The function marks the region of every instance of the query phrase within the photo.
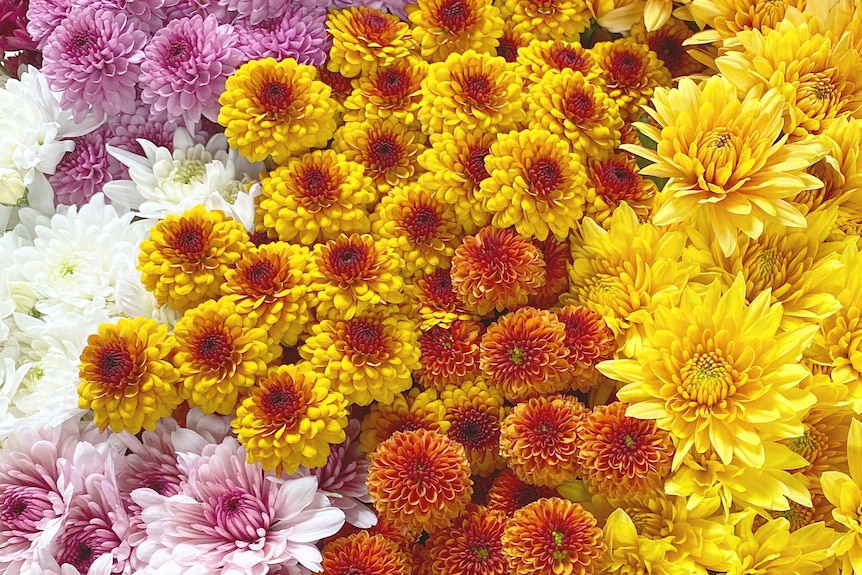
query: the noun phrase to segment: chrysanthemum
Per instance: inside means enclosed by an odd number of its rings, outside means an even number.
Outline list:
[[[398,303],[402,300],[400,292],[403,286],[403,280],[399,272],[402,262],[394,251],[385,241],[375,240],[369,235],[342,235],[324,244],[317,244],[314,248],[313,259],[316,269],[311,288],[316,301],[315,312],[318,319],[349,320],[377,304]]]
[[[616,573],[649,573],[653,575],[686,575],[690,572],[684,566],[673,563],[668,558],[669,552],[673,550],[673,544],[666,540],[655,540],[648,536],[638,533],[636,524],[623,508],[616,508],[605,521],[603,532],[608,549],[605,570]]]
[[[173,410],[181,401],[175,386],[180,373],[169,361],[175,345],[174,337],[167,335],[168,327],[148,318],[140,317],[133,319],[121,318],[117,324],[101,324],[98,333],[90,336],[81,356],[79,395],[79,408],[93,410],[95,423],[102,431],[108,427],[115,433],[125,430],[134,434],[144,429],[153,430],[159,418],[170,416]]]
[[[601,315],[583,306],[568,305],[556,310],[555,316],[565,327],[566,337],[565,341],[570,353],[567,360],[572,367],[570,375],[574,378],[573,386],[585,392],[597,382],[595,367],[600,361],[611,359],[616,348],[616,341],[613,333],[608,327]]]
[[[365,175],[363,166],[347,160],[345,156],[330,150],[316,150],[299,157],[290,159],[286,165],[278,167],[267,175],[261,182],[261,198],[258,203],[264,227],[275,230],[280,241],[295,241],[307,245],[336,238],[341,233],[364,233],[370,230],[367,208],[376,200],[376,192],[369,177]]]
[[[466,381],[460,385],[450,386],[441,392],[441,398],[446,409],[446,419],[450,424],[447,435],[463,445],[474,475],[489,476],[495,471],[506,467],[506,463],[499,453],[500,424],[507,412],[503,395],[485,384],[479,377],[472,381]]]
[[[439,268],[449,268],[450,260],[460,242],[462,230],[455,217],[454,211],[448,205],[437,200],[432,194],[420,184],[411,183],[392,188],[382,199],[371,218],[371,228],[374,236],[387,240],[389,244],[403,260],[404,266],[402,273],[405,277],[420,273],[429,274]]]
[[[337,444],[345,440],[344,429],[347,425],[347,402],[342,394],[331,389],[330,381],[315,371],[309,362],[273,367],[257,380],[256,384],[238,408],[232,426],[234,432],[247,451],[249,463],[259,461],[265,470],[279,469],[288,474],[295,473],[300,466],[312,468],[323,466],[330,454],[330,444]]]
[[[475,235],[465,237],[462,244],[457,248],[451,263],[451,275],[452,283],[461,299],[471,310],[483,316],[495,310],[500,311],[521,306],[545,283],[544,261],[540,250],[512,229],[499,229],[489,226],[479,230]]]
[[[514,575],[543,575],[549,573],[564,575],[590,575],[599,571],[605,552],[602,531],[597,525],[596,518],[578,504],[556,497],[541,499],[515,512],[514,516],[508,523],[502,539],[504,553],[509,560],[510,572]]]
[[[587,408],[572,397],[561,395],[547,395],[530,399],[518,404],[501,424],[500,451],[509,466],[521,480],[538,486],[555,487],[576,478],[578,471],[577,455],[580,445],[578,432],[582,420],[589,412]]]
[[[631,38],[623,38],[610,42],[602,42],[595,45],[591,50],[598,73],[597,79],[607,95],[617,103],[622,119],[627,122],[636,120],[642,115],[642,106],[649,103],[656,87],[671,85],[671,75],[647,45],[639,43]]]
[[[251,246],[246,231],[240,223],[227,217],[220,211],[208,211],[201,205],[179,216],[169,215],[151,229],[149,238],[141,244],[138,269],[142,272],[142,283],[152,292],[159,303],[168,305],[179,312],[185,311],[208,299],[217,298],[227,270],[236,263]]]
[[[784,98],[778,90],[770,90],[761,96],[756,92],[748,92],[741,101],[735,87],[722,76],[713,76],[700,87],[688,79],[681,80],[678,89],[658,89],[649,112],[659,125],[638,124],[639,129],[658,144],[656,152],[639,146],[623,146],[628,150],[654,163],[641,172],[646,175],[671,178],[663,189],[664,202],[652,219],[657,226],[683,221],[701,212],[711,223],[724,254],[729,257],[736,248],[737,229],[756,240],[765,222],[773,220],[786,225],[804,228],[805,222],[800,213],[785,200],[804,190],[816,188],[822,183],[804,171],[827,151],[815,138],[790,144],[780,135],[783,127],[782,113]],[[687,150],[685,155],[676,150]]]
[[[719,41],[728,47],[739,46],[739,41],[736,37],[737,33],[746,30],[764,30],[768,28],[775,29],[784,19],[789,8],[803,10],[807,4],[807,0],[788,0],[780,2],[763,2],[759,0],[693,0],[686,6],[696,22],[708,23],[709,29],[695,34],[692,39],[695,43],[710,43]]]
[[[332,148],[337,152],[345,155],[347,159],[363,165],[367,176],[371,177],[380,192],[384,193],[393,187],[413,180],[417,174],[417,158],[424,149],[425,136],[415,128],[405,124],[397,118],[391,117],[385,120],[378,120],[374,122],[352,122],[344,124],[336,133]]]
[[[279,60],[293,58],[300,64],[320,66],[325,62],[329,47],[327,39],[326,20],[326,11],[318,8],[307,8],[300,5],[289,5],[286,12],[280,17],[266,19],[255,24],[241,20],[233,22],[236,35],[236,46],[244,56],[244,61],[271,58]],[[322,74],[318,75],[323,80]]]
[[[510,571],[502,547],[502,537],[505,530],[507,518],[504,514],[475,505],[469,505],[464,512],[447,528],[432,535],[426,543],[430,572],[449,575],[506,575]]]
[[[310,148],[325,146],[336,129],[335,114],[338,104],[330,97],[331,88],[318,80],[315,67],[299,64],[292,58],[277,61],[271,57],[261,60],[253,60],[243,65],[227,79],[225,90],[220,97],[221,111],[217,120],[225,129],[225,135],[232,146],[251,162],[260,161],[271,155],[277,163],[283,163],[293,154],[305,152]]]
[[[277,341],[273,340],[264,329],[255,327],[255,321],[248,316],[241,316],[237,313],[235,304],[228,300],[208,300],[187,311],[175,326],[176,350],[173,363],[179,369],[182,381],[182,395],[207,413],[217,412],[226,415],[234,413],[238,400],[238,394],[254,385],[256,378],[266,373],[269,362],[282,354]]]
[[[498,38],[498,44],[496,48],[496,55],[503,58],[509,63],[514,63],[517,59],[520,49],[525,48],[530,44],[530,36],[516,31],[511,23],[505,23],[502,32],[502,36]]]
[[[62,160],[58,163],[54,173],[47,178],[54,191],[54,200],[57,205],[75,205],[82,207],[97,193],[101,191],[104,184],[119,175],[119,170],[111,164],[106,147],[106,141],[109,136],[108,130],[104,127],[72,140],[75,146],[74,150],[64,155]]]
[[[419,163],[426,171],[420,179],[420,185],[433,193],[436,199],[448,205],[453,206],[457,220],[467,233],[474,233],[489,222],[490,214],[482,209],[481,201],[477,199],[480,183],[488,177],[485,160],[496,137],[494,133],[482,130],[468,131],[457,125],[453,131],[430,135],[430,146],[418,158]]]
[[[368,405],[373,401],[391,403],[395,394],[410,388],[412,384],[411,372],[419,366],[419,351],[415,324],[405,316],[378,307],[370,309],[349,319],[325,320],[311,327],[312,334],[300,349],[301,356],[309,361],[333,383],[333,387],[343,394],[352,402],[362,405]]]
[[[571,250],[568,241],[559,241],[551,235],[543,241],[533,239],[533,243],[541,251],[545,266],[546,281],[528,301],[529,306],[544,309],[558,306],[560,296],[569,291],[568,268],[572,262]]]
[[[408,301],[415,318],[421,320],[420,326],[424,331],[436,326],[447,329],[456,321],[475,320],[480,319],[478,315],[467,310],[465,305],[460,299],[453,286],[450,269],[439,269],[428,275],[419,275],[413,278],[413,283],[405,285],[405,290],[408,295]]]
[[[552,497],[557,495],[557,491],[552,488],[533,485],[523,481],[510,469],[505,469],[496,475],[488,493],[488,509],[497,510],[510,517],[519,509],[540,499]]]
[[[572,42],[561,40],[533,40],[518,50],[515,69],[526,85],[537,83],[543,78],[546,72],[570,70],[581,73],[585,78],[592,80],[597,72],[590,51],[577,42]]]
[[[323,559],[322,563],[323,573],[330,575],[411,575],[410,558],[394,542],[379,534],[371,535],[365,531],[356,534],[332,540],[326,544],[322,551]]]
[[[694,32],[681,20],[671,16],[660,28],[648,30],[644,24],[639,22],[633,25],[631,29],[631,36],[637,41],[648,46],[668,70],[673,78],[678,78],[691,75],[703,70],[704,66],[692,57],[688,52],[689,48],[683,44]]]
[[[610,224],[612,213],[625,201],[635,212],[640,220],[646,220],[651,210],[653,198],[657,190],[655,183],[650,179],[641,176],[635,158],[628,154],[616,153],[602,160],[591,158],[587,161],[586,170],[587,177],[586,186],[587,192],[584,215],[591,218],[604,227]]]
[[[140,64],[144,56],[143,48],[147,41],[147,35],[130,22],[124,12],[107,9],[98,10],[90,8],[85,10],[73,10],[52,33],[43,49],[44,64],[42,70],[53,91],[62,93],[61,102],[64,108],[71,110],[77,122],[81,122],[91,109],[97,119],[123,112],[134,112],[136,96],[136,85],[141,69]]]
[[[317,67],[318,75],[319,80],[327,85],[331,87],[331,96],[338,104],[338,111],[342,113],[346,110],[343,104],[352,93],[354,88],[353,84],[354,80],[346,77],[337,72],[330,71],[325,64]]]
[[[157,147],[173,150],[173,137],[176,130],[176,124],[165,119],[158,119],[153,117],[148,106],[142,104],[132,113],[126,113],[113,116],[109,119],[107,124],[108,136],[105,142],[110,146],[124,150],[139,156],[147,154],[142,146],[138,143],[138,139],[143,139],[153,143]],[[109,161],[121,171],[120,179],[129,179],[128,167],[122,164],[112,156]]]
[[[497,133],[515,128],[524,118],[522,87],[521,80],[514,71],[509,68],[503,58],[468,50],[462,54],[453,53],[443,62],[433,64],[429,67],[428,74],[422,82],[423,95],[419,115],[423,130],[427,133],[452,132],[457,125],[467,130],[480,130]]]
[[[234,267],[225,273],[225,280],[220,289],[228,300],[235,303],[240,314],[250,316],[257,322],[257,326],[266,328],[272,337],[289,346],[295,345],[310,316],[308,307],[311,300],[309,289],[313,279],[314,264],[310,262],[309,248],[283,242],[276,242],[247,249]]]
[[[620,143],[620,130],[623,124],[617,105],[601,88],[593,84],[578,71],[565,69],[557,73],[547,74],[537,83],[530,87],[528,121],[529,128],[546,130],[567,139],[573,150],[583,158],[600,160],[609,157]]]
[[[862,499],[862,483],[858,471],[862,463],[859,459],[860,447],[862,447],[862,423],[853,419],[847,441],[847,451],[850,475],[836,471],[825,471],[821,477],[821,483],[824,494],[834,507],[832,513],[835,520],[847,530],[838,535],[832,547],[837,551],[837,559],[841,564],[843,573],[853,573],[862,570],[862,516],[859,503]]]
[[[492,4],[491,0],[420,0],[407,8],[408,16],[413,24],[412,34],[421,55],[428,62],[442,62],[452,53],[462,53],[468,50],[474,50],[479,53],[494,53],[503,29],[504,23],[497,7]]]
[[[551,235],[562,241],[568,237],[570,231],[576,228],[582,216],[586,190],[584,185],[586,180],[579,154],[573,152],[568,141],[543,129],[530,129],[498,135],[484,163],[491,177],[482,181],[477,197],[481,202],[484,210],[493,214],[491,224],[499,228],[513,227],[523,236],[545,240]]]
[[[362,421],[362,432],[360,436],[360,449],[367,453],[373,452],[379,444],[388,439],[397,432],[420,429],[446,434],[451,424],[445,417],[445,406],[436,390],[430,389],[422,391],[414,386],[409,392],[396,394],[391,402],[385,403],[374,403]]]
[[[472,490],[469,465],[461,445],[441,434],[424,429],[398,432],[377,447],[373,454],[368,476],[369,492],[376,508],[380,514],[413,527],[423,528],[429,531],[443,528],[463,511],[469,503]]]
[[[332,46],[327,66],[329,70],[338,72],[347,77],[354,77],[364,73],[373,72],[378,66],[387,65],[408,55],[413,43],[408,24],[397,17],[372,8],[361,6],[342,10],[330,10],[327,27],[332,38]]]
[[[144,49],[144,59],[141,65],[140,83],[143,88],[141,99],[150,105],[153,115],[166,111],[169,120],[182,119],[190,129],[200,121],[201,115],[214,122],[217,118],[219,109],[218,97],[224,89],[225,80],[241,62],[242,54],[235,46],[235,38],[229,25],[220,25],[215,16],[194,16],[171,21],[155,34]]]
[[[428,65],[426,61],[408,57],[396,60],[389,65],[378,68],[373,72],[356,80],[357,85],[344,103],[345,110],[344,119],[348,122],[357,122],[384,120],[390,117],[398,118],[403,124],[418,127],[418,112],[421,99],[421,83],[427,73]]]
[[[483,329],[480,323],[472,321],[456,321],[448,328],[436,326],[422,332],[418,340],[420,351],[420,368],[415,374],[416,378],[423,387],[436,389],[442,392],[447,386],[458,385],[479,375],[479,343]]]
[[[591,19],[591,12],[588,3],[583,0],[501,0],[501,12],[504,19],[512,21],[516,30],[537,40],[568,40],[579,37],[580,33],[588,27]]]
[[[796,362],[818,328],[809,324],[793,330],[778,331],[783,312],[780,305],[769,305],[770,292],[764,291],[746,305],[744,280],[739,276],[723,294],[719,281],[712,283],[702,296],[693,288],[684,289],[678,307],[657,307],[654,318],[646,320],[646,342],[637,359],[608,361],[598,365],[601,372],[626,384],[617,394],[620,400],[631,404],[626,413],[630,418],[655,419],[658,427],[670,432],[675,445],[674,469],[693,448],[697,454],[714,448],[725,465],[736,460],[753,467],[761,466],[765,460],[764,439],[785,439],[803,434],[801,416],[817,399],[797,385],[809,371]]]
[[[571,366],[568,361],[569,350],[565,343],[566,337],[565,326],[549,311],[526,307],[504,315],[491,325],[481,340],[480,353],[480,367],[489,384],[504,394],[508,400],[518,401],[531,397],[559,392],[568,386]]]

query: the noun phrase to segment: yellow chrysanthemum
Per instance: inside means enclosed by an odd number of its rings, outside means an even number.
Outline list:
[[[331,90],[328,85],[317,80],[317,72],[314,67],[297,63],[293,57],[278,61],[273,58],[248,61],[226,80],[226,87],[219,100],[222,106],[218,121],[224,128],[228,142],[251,162],[264,161],[270,154],[276,163],[285,162],[291,155],[304,152],[311,148],[325,146],[336,129],[335,115],[338,105],[331,97]]]
[[[547,74],[537,83],[531,86],[528,99],[529,110],[527,121],[530,128],[543,129],[566,138],[574,151],[584,158],[599,160],[606,158],[620,145],[620,131],[623,125],[616,103],[604,93],[602,89],[594,85],[579,72],[566,69],[560,72]]]
[[[653,199],[658,188],[651,179],[641,176],[634,157],[626,153],[616,153],[605,159],[599,160],[590,158],[587,162],[585,217],[590,217],[607,229],[610,224],[612,215],[622,202],[627,203],[635,212],[641,221],[647,220],[653,206]]]
[[[324,466],[331,452],[330,445],[344,442],[347,423],[347,402],[341,393],[331,389],[330,381],[315,371],[308,361],[271,368],[242,402],[231,424],[234,432],[247,451],[249,463],[260,462],[265,470],[276,469],[288,474],[295,473],[300,466],[311,468]]]
[[[429,274],[439,268],[447,268],[456,248],[460,243],[462,229],[456,220],[454,210],[434,197],[432,193],[419,184],[411,183],[403,186],[395,187],[381,200],[372,216],[372,233],[377,237],[388,240],[389,244],[404,261],[403,275],[412,276],[420,273]]]
[[[462,54],[453,53],[444,61],[430,65],[427,77],[422,82],[423,96],[419,112],[419,118],[424,132],[430,134],[453,130],[458,125],[467,130],[480,130],[497,133],[512,129],[524,119],[522,84],[516,73],[508,67],[505,59],[469,50]]]
[[[639,25],[649,31],[659,30],[670,19],[673,8],[673,0],[593,0],[593,9],[596,20],[601,26],[614,33],[627,32],[635,26]],[[684,4],[690,0],[683,0]]]
[[[681,20],[672,16],[658,28],[648,29],[643,23],[637,22],[631,29],[631,36],[638,42],[647,45],[651,51],[655,52],[657,57],[668,70],[673,78],[678,78],[691,75],[704,70],[704,66],[690,55],[686,41],[695,33]]]
[[[567,141],[544,130],[531,129],[499,135],[484,162],[491,177],[482,181],[478,196],[482,201],[483,209],[492,214],[492,225],[501,229],[513,226],[523,236],[545,240],[551,235],[563,241],[577,225],[583,214],[584,199],[586,195],[585,176],[579,155],[572,152]]]
[[[142,242],[138,267],[143,285],[152,293],[159,304],[166,304],[174,310],[182,312],[205,300],[218,297],[227,270],[240,259],[245,250],[253,247],[242,224],[219,211],[207,211],[204,206],[198,206],[180,215],[169,215],[152,227],[148,239]]]
[[[647,45],[639,43],[631,38],[622,38],[611,42],[600,42],[591,49],[597,72],[597,81],[607,95],[617,103],[620,115],[626,123],[636,120],[642,115],[642,107],[650,102],[656,88],[671,85],[671,74]]]
[[[739,46],[737,33],[746,30],[765,30],[769,28],[776,28],[785,17],[789,8],[803,9],[810,0],[789,0],[775,1],[753,0],[692,0],[686,7],[700,29],[709,28],[694,35],[692,40],[697,43],[723,42],[725,47]]]
[[[330,9],[327,24],[327,28],[332,38],[332,46],[329,53],[328,69],[338,72],[347,77],[353,77],[372,72],[380,66],[391,64],[398,59],[408,56],[413,44],[408,24],[401,21],[398,17],[373,8],[360,6],[340,10]]]
[[[606,520],[604,528],[604,538],[608,548],[608,558],[604,572],[625,575],[633,575],[639,573],[648,573],[652,575],[688,575],[692,572],[684,566],[669,561],[668,555],[674,548],[672,543],[664,539],[655,540],[638,534],[634,523],[623,508],[617,508]]]
[[[862,572],[862,422],[853,419],[847,439],[847,451],[850,475],[836,471],[825,471],[821,477],[822,490],[829,501],[835,508],[832,513],[834,518],[845,530],[838,534],[832,548],[836,551],[836,560],[841,564],[841,575],[849,575]]]
[[[206,413],[232,414],[236,409],[239,393],[254,385],[255,378],[266,373],[269,363],[283,352],[277,341],[271,338],[265,329],[256,327],[253,319],[238,314],[234,303],[228,300],[209,300],[187,311],[175,326],[176,352],[172,362],[180,370],[183,397]]]
[[[301,356],[332,381],[334,386],[352,402],[363,405],[376,401],[386,404],[392,402],[394,395],[412,387],[411,372],[419,367],[418,331],[415,323],[405,316],[378,308],[358,314],[349,320],[325,320],[311,327],[312,334],[299,350]]]
[[[496,48],[496,55],[502,57],[509,63],[514,63],[517,59],[519,51],[530,43],[530,36],[515,30],[511,22],[504,22],[502,34],[498,39],[498,45]]]
[[[259,209],[263,214],[263,224],[266,229],[274,229],[280,241],[295,241],[307,245],[333,239],[341,233],[364,233],[370,230],[368,207],[376,200],[376,191],[370,178],[364,174],[364,166],[347,160],[345,156],[330,150],[316,150],[300,157],[290,159],[286,165],[277,168],[262,179]]]
[[[506,468],[506,463],[499,452],[500,425],[508,412],[505,406],[505,399],[501,393],[488,387],[486,383],[480,379],[465,382],[459,386],[451,386],[441,392],[441,399],[446,409],[446,418],[450,423],[448,436],[463,445],[473,473],[480,476],[488,476],[496,470]]]
[[[441,268],[428,275],[420,274],[413,278],[412,283],[406,285],[405,290],[410,308],[413,317],[421,320],[420,327],[424,330],[437,326],[447,329],[457,320],[476,320],[481,319],[478,315],[467,310],[465,304],[460,298],[453,285],[450,270]]]
[[[681,261],[686,241],[685,233],[678,231],[661,231],[651,223],[640,224],[635,210],[623,203],[613,212],[607,231],[591,219],[585,219],[580,229],[582,239],[572,243],[573,262],[569,269],[570,293],[560,297],[563,304],[582,305],[601,315],[617,338],[618,346],[624,356],[634,357],[642,345],[645,334],[643,324],[660,303],[673,304],[688,281],[697,271],[696,265]]]
[[[407,14],[413,25],[412,34],[422,57],[429,62],[441,62],[453,53],[461,53],[468,50],[495,55],[495,49],[502,34],[504,22],[498,9],[492,5],[492,0],[418,0],[417,4],[407,4]]]
[[[392,64],[378,68],[366,76],[362,76],[356,81],[357,86],[344,103],[346,110],[343,118],[348,122],[357,122],[383,120],[393,116],[406,125],[418,124],[418,111],[422,95],[421,84],[427,73],[428,65],[426,61],[410,57],[395,60]]]
[[[123,430],[135,435],[143,429],[153,431],[159,419],[170,415],[181,402],[175,384],[181,374],[169,361],[176,343],[165,326],[152,319],[140,317],[132,319],[122,318],[115,324],[101,324],[97,333],[89,336],[81,357],[78,408],[93,410],[94,422],[102,432],[109,427],[116,434]]]
[[[289,346],[295,345],[309,318],[309,290],[314,272],[307,247],[281,242],[275,242],[247,250],[234,268],[227,271],[222,289],[226,299],[235,303],[238,313],[252,317],[257,326],[267,329],[272,337]]]
[[[635,359],[606,361],[597,366],[602,373],[626,384],[617,394],[618,398],[631,404],[627,416],[656,420],[659,427],[670,432],[676,448],[673,464],[675,470],[692,449],[702,454],[713,448],[725,465],[737,461],[757,468],[765,461],[763,442],[768,439],[778,440],[799,436],[804,432],[801,417],[817,400],[812,393],[798,387],[809,371],[797,362],[818,329],[815,323],[792,330],[778,330],[784,313],[780,304],[770,305],[770,292],[762,292],[747,305],[744,280],[740,275],[723,294],[719,281],[711,284],[701,297],[693,287],[683,290],[678,307],[657,307],[653,318],[646,318],[644,347]]]
[[[538,40],[568,40],[578,37],[589,25],[591,17],[590,6],[583,0],[502,0],[500,5],[502,17],[506,20],[511,20],[516,31],[527,34]]]
[[[784,97],[774,89],[761,96],[757,92],[747,93],[741,101],[735,87],[723,76],[712,76],[700,87],[691,80],[682,79],[676,89],[658,89],[652,103],[655,109],[645,108],[660,127],[642,123],[636,125],[646,136],[659,143],[655,151],[639,146],[621,146],[653,163],[641,173],[669,179],[662,193],[665,199],[653,218],[655,225],[668,225],[693,217],[702,211],[711,224],[724,254],[729,257],[736,249],[737,229],[754,239],[760,236],[765,222],[773,220],[788,226],[804,227],[806,223],[801,214],[785,200],[804,190],[817,188],[822,182],[803,171],[826,153],[826,146],[814,138],[789,144],[781,133],[783,126],[782,113]]]
[[[432,389],[423,391],[413,387],[408,393],[397,393],[389,402],[375,402],[363,419],[359,441],[360,449],[366,453],[372,453],[380,443],[387,440],[396,432],[423,429],[444,434],[450,429],[450,423],[445,417],[445,406],[437,391]]]
[[[518,74],[523,80],[526,86],[540,81],[547,72],[570,70],[580,73],[589,80],[594,79],[597,73],[591,52],[579,43],[560,40],[533,40],[517,51],[517,55],[515,68]]]

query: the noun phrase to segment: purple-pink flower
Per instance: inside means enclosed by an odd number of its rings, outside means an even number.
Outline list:
[[[234,23],[237,30],[238,42],[237,47],[243,52],[243,61],[256,60],[270,57],[280,60],[293,57],[300,64],[319,66],[325,61],[329,47],[327,39],[326,20],[327,13],[324,9],[310,9],[299,7],[291,9],[280,18],[271,18],[253,26],[246,20],[239,20]]]
[[[150,35],[154,33],[164,25],[165,13],[163,8],[164,0],[73,0],[72,10],[76,11],[91,8],[98,10],[104,9],[124,13],[138,29]]]
[[[43,47],[49,36],[60,24],[67,15],[72,4],[72,0],[30,0],[27,10],[27,31],[39,48]]]
[[[102,127],[83,136],[72,139],[75,145],[71,152],[67,152],[58,165],[54,173],[48,177],[49,182],[54,190],[56,205],[76,205],[81,207],[87,203],[92,196],[101,191],[104,184],[122,175],[122,171],[112,164],[106,146],[109,134],[107,126]]]

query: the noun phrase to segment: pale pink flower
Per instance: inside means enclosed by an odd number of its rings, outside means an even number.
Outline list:
[[[329,49],[326,26],[327,13],[325,9],[296,7],[291,9],[279,18],[270,18],[254,25],[242,18],[234,22],[238,38],[237,47],[243,52],[243,61],[261,59],[270,57],[280,60],[293,57],[300,64],[318,66],[324,63]]]

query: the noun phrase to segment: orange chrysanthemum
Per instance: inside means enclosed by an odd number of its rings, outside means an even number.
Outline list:
[[[373,452],[381,442],[385,441],[395,433],[401,431],[424,429],[445,434],[451,425],[445,418],[445,406],[435,389],[421,391],[416,387],[407,392],[395,395],[393,401],[386,403],[377,402],[373,404],[362,422],[359,444],[361,450],[367,453]]]
[[[424,429],[399,432],[379,445],[372,455],[367,480],[369,493],[376,509],[382,515],[410,526],[422,528],[429,531],[445,527],[466,508],[470,501],[472,490],[469,465],[461,445],[441,434]]]
[[[545,283],[545,266],[539,249],[512,229],[499,229],[489,226],[479,230],[475,235],[467,236],[456,250],[451,263],[451,273],[452,283],[461,299],[470,309],[483,316],[495,310],[513,309],[524,305]]]
[[[422,57],[429,62],[439,62],[445,60],[451,53],[461,53],[467,50],[493,54],[504,24],[497,7],[492,4],[491,0],[418,0],[417,4],[407,4],[407,14],[413,24],[412,34],[419,48]]]
[[[396,60],[392,64],[379,68],[367,76],[360,77],[357,81],[357,86],[346,100],[344,119],[349,122],[356,122],[384,120],[390,117],[394,117],[404,124],[418,128],[418,110],[422,95],[421,90],[421,82],[427,74],[428,65],[426,61],[409,57]]]
[[[340,10],[330,9],[327,27],[332,40],[332,46],[329,53],[328,69],[350,78],[376,70],[378,66],[387,65],[408,55],[413,43],[408,24],[401,21],[398,17],[373,8],[361,6]]]
[[[550,487],[532,485],[523,481],[510,469],[504,469],[494,479],[488,493],[488,508],[494,510],[498,510],[510,518],[519,509],[540,499],[556,496],[558,491]]]
[[[353,79],[346,77],[339,73],[331,71],[327,68],[328,62],[327,58],[327,62],[317,68],[319,80],[329,86],[331,90],[331,97],[338,102],[340,113],[344,111],[344,103],[354,90]]]
[[[539,486],[556,487],[577,477],[578,470],[577,453],[580,446],[578,432],[582,420],[589,412],[585,406],[571,397],[560,395],[533,398],[517,405],[512,413],[505,418],[501,427],[500,452],[506,459],[510,468],[524,481]]]
[[[528,304],[533,307],[545,309],[557,306],[559,298],[562,294],[568,292],[569,288],[568,273],[568,265],[572,264],[572,255],[568,241],[559,241],[550,235],[545,241],[534,239],[532,243],[541,250],[545,266],[546,282],[534,295],[529,298]]]
[[[505,20],[511,20],[516,30],[529,35],[537,40],[565,40],[578,37],[589,25],[591,17],[590,7],[586,1],[582,0],[501,0],[501,12]]]
[[[318,319],[350,319],[377,304],[398,303],[402,301],[403,280],[399,271],[403,262],[386,243],[367,234],[347,236],[343,235],[325,244],[319,244],[314,247],[313,260],[316,270],[311,289],[316,299],[315,313]]]
[[[504,396],[490,388],[480,378],[474,381],[468,381],[458,386],[451,386],[442,392],[441,398],[446,408],[446,418],[450,425],[447,436],[463,445],[473,473],[480,476],[489,476],[496,470],[505,468],[506,462],[499,454],[500,424],[507,411]]]
[[[576,42],[568,42],[560,40],[549,40],[545,41],[533,41],[518,50],[516,62],[516,69],[519,75],[527,85],[539,82],[548,71],[558,71],[571,70],[575,72],[579,72],[588,79],[593,79],[597,72],[595,68],[593,58],[589,51]]]
[[[420,358],[421,368],[414,375],[422,386],[440,391],[451,385],[458,385],[479,375],[479,342],[484,328],[481,323],[470,321],[455,321],[450,328],[436,326],[425,331],[419,336]]]
[[[396,543],[379,534],[371,535],[365,531],[327,542],[322,552],[322,570],[327,575],[411,575],[410,558],[400,549]]]
[[[603,160],[589,159],[587,163],[587,194],[584,215],[593,219],[607,230],[613,212],[622,202],[626,202],[635,212],[641,221],[645,220],[650,212],[657,189],[653,181],[640,175],[638,166],[633,156],[623,153],[617,153]]]
[[[238,313],[249,316],[256,321],[258,327],[263,327],[269,331],[270,336],[289,346],[295,345],[309,318],[308,308],[310,297],[308,290],[313,277],[308,248],[283,242],[275,242],[247,250],[234,268],[227,271],[225,277],[226,281],[221,287],[226,299],[236,304]]]
[[[568,386],[571,367],[568,361],[569,350],[566,344],[566,328],[550,311],[526,307],[501,317],[489,327],[480,344],[480,367],[489,384],[500,391],[508,400],[519,401],[530,397],[560,392]]]
[[[568,362],[573,367],[571,375],[574,381],[574,387],[582,391],[587,391],[599,382],[595,368],[598,363],[607,359],[611,359],[616,348],[616,338],[600,314],[583,306],[569,305],[556,311],[556,317],[564,325],[566,334],[565,345],[569,349]]]
[[[406,291],[409,295],[412,308],[413,316],[421,319],[420,327],[426,330],[436,326],[443,328],[449,328],[453,322],[460,320],[478,320],[479,316],[468,311],[453,287],[450,269],[439,269],[429,275],[415,277],[412,284],[406,285]]]
[[[704,66],[689,55],[688,48],[683,43],[695,33],[682,20],[672,17],[657,30],[648,32],[643,23],[637,23],[631,27],[631,35],[637,42],[647,45],[651,51],[655,52],[658,58],[668,70],[673,78],[688,76],[703,71]]]
[[[509,573],[507,561],[502,548],[502,536],[505,530],[507,518],[504,514],[475,505],[469,505],[465,511],[450,527],[435,534],[426,542],[430,564],[429,571],[434,574],[457,575],[505,575]]]
[[[576,503],[555,497],[536,501],[517,511],[508,524],[502,539],[504,552],[509,559],[510,571],[513,575],[591,575],[599,571],[605,552],[602,530],[597,525],[596,518]]]
[[[673,448],[669,434],[657,428],[654,420],[626,417],[625,412],[629,404],[616,402],[610,405],[598,406],[583,419],[578,433],[581,440],[578,461],[581,469],[580,473],[591,490],[606,497],[628,498],[647,495],[661,487],[669,474]]]
[[[648,47],[631,38],[622,38],[611,42],[600,42],[591,49],[599,72],[598,79],[604,90],[618,105],[620,114],[624,121],[629,122],[637,120],[642,114],[641,107],[649,102],[655,87],[671,85],[671,75]]]

